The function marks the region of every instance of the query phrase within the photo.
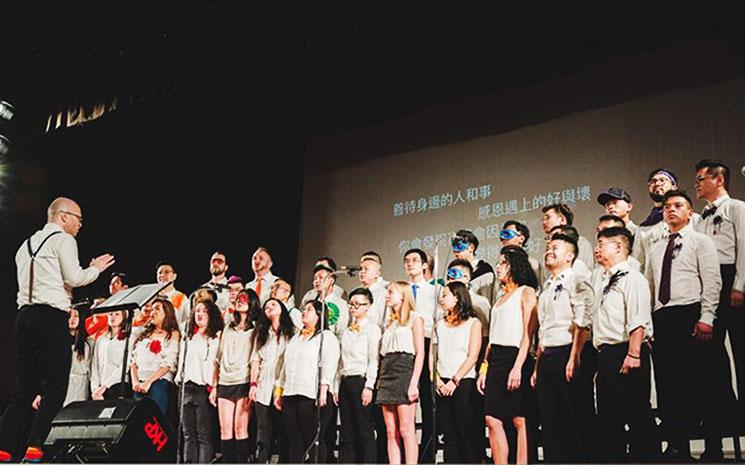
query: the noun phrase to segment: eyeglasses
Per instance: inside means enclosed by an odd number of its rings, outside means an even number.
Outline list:
[[[669,178],[664,176],[659,176],[661,177],[655,177],[651,179],[648,181],[648,185],[650,186],[658,184],[664,184],[667,182],[671,182]]]
[[[511,229],[504,229],[500,231],[499,236],[501,240],[510,240],[518,236],[519,232],[515,230]]]
[[[369,306],[370,304],[369,302],[359,303],[350,302],[349,305],[350,308],[357,309],[363,307]]]
[[[63,210],[59,210],[60,213],[63,213],[71,215],[77,218],[81,224],[83,221],[83,216],[69,211]]]
[[[708,178],[714,179],[717,175],[712,175],[706,174],[708,175],[699,175],[695,176],[694,181],[695,185],[704,181]]]

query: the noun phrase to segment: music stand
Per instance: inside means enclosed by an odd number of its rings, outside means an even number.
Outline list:
[[[125,336],[125,344],[123,353],[120,398],[124,398],[127,367],[127,363],[134,310],[143,307],[160,293],[164,289],[173,283],[169,282],[167,283],[161,283],[145,284],[122,290],[110,297],[99,305],[90,309],[91,314],[97,314],[106,313],[114,311],[126,311],[126,321],[124,326]]]

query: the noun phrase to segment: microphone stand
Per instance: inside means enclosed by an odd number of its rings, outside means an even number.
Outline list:
[[[192,298],[194,294],[192,294],[189,299],[191,308],[190,309],[190,313],[185,328],[183,340],[184,345],[183,352],[183,357],[180,369],[181,377],[181,381],[179,389],[180,396],[179,403],[179,430],[177,436],[177,452],[176,463],[180,464],[182,459],[183,451],[183,426],[181,423],[184,417],[185,399],[185,387],[186,383],[185,374],[185,367],[188,354],[189,340],[189,325],[192,320],[195,311],[195,307],[192,303]]]
[[[327,328],[323,325],[326,319],[324,313],[322,313],[319,319],[320,331],[320,339],[317,360],[316,385],[316,414],[317,420],[315,437],[309,448],[315,445],[313,463],[318,463],[318,457],[321,439],[320,435],[322,427],[320,398],[321,387],[322,353],[324,338],[324,332]],[[327,281],[332,276],[347,274],[354,277],[355,270],[339,270],[330,273],[323,281],[321,289],[318,293],[317,299],[322,303],[322,312],[328,313],[325,301],[328,294],[326,290],[328,286]],[[307,449],[303,455],[308,454]]]
[[[430,443],[433,450],[433,463],[437,465],[437,449],[439,445],[437,427],[437,397],[436,380],[439,340],[437,330],[437,324],[441,318],[438,318],[439,294],[438,290],[441,286],[438,281],[437,270],[439,262],[439,245],[442,240],[446,238],[450,239],[450,237],[444,237],[435,243],[433,257],[433,275],[435,291],[434,296],[434,311],[432,317],[433,326],[432,327],[432,335],[430,344],[435,346],[431,352],[432,364],[433,368],[431,374],[432,381],[430,385],[430,391],[432,410],[432,432],[428,442]],[[440,278],[444,284],[447,265],[443,269]]]

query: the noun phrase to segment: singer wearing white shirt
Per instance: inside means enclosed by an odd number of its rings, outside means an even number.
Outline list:
[[[371,292],[364,288],[358,288],[351,291],[349,305],[352,321],[349,326],[343,330],[341,337],[341,357],[337,380],[339,387],[335,399],[339,407],[341,424],[339,442],[341,463],[376,463],[377,458],[373,419],[373,393],[377,378],[380,348],[381,331],[378,325],[368,318],[368,311],[374,301]]]
[[[163,298],[156,298],[152,303],[151,318],[144,330],[133,343],[131,373],[135,398],[148,396],[155,402],[164,414],[166,414],[170,398],[170,387],[177,369],[179,342],[181,335],[176,318],[175,311],[171,302]]]
[[[246,284],[246,289],[253,289],[257,294],[262,304],[270,297],[270,290],[272,283],[278,278],[271,273],[271,268],[273,264],[271,256],[268,250],[264,247],[258,247],[252,256],[251,266],[255,276],[253,280]]]
[[[106,333],[100,336],[95,342],[91,373],[91,391],[93,400],[116,399],[122,394],[122,364],[124,360],[124,352],[126,341],[126,336],[124,327],[125,321],[125,311],[114,311],[107,314],[108,325]],[[131,386],[128,381],[130,379],[128,370],[126,370],[124,380],[124,397],[131,397],[132,393]],[[130,365],[132,354],[130,349],[126,366]]]
[[[592,462],[595,456],[591,453],[597,446],[597,424],[594,402],[593,381],[596,361],[591,344],[585,344],[590,337],[591,311],[593,300],[593,290],[588,279],[576,274],[571,266],[576,258],[577,244],[573,237],[555,233],[549,243],[544,258],[545,267],[550,273],[548,280],[543,284],[538,303],[539,341],[536,364],[531,382],[536,389],[542,427],[543,449],[546,462],[555,463]]]
[[[441,307],[445,313],[444,318],[438,321],[436,328],[436,342],[431,346],[430,363],[430,370],[435,373],[435,380],[438,397],[438,423],[444,436],[444,455],[445,463],[480,463],[483,455],[483,423],[480,419],[479,408],[477,401],[475,380],[476,374],[475,365],[478,359],[481,345],[481,322],[476,316],[471,304],[469,292],[466,286],[460,282],[450,282],[443,287],[439,302]],[[437,358],[436,368],[432,361]]]
[[[367,251],[361,255],[360,262],[359,280],[362,287],[367,288],[371,293],[373,298],[373,302],[368,312],[367,318],[376,323],[382,330],[385,324],[386,302],[386,290],[389,283],[382,278],[382,259],[379,254],[373,251]]]
[[[253,290],[241,290],[238,295],[233,321],[226,325],[221,334],[212,385],[218,387],[210,392],[210,403],[217,405],[220,426],[221,448],[224,463],[246,463],[249,453],[248,427],[250,418],[249,383],[249,367],[252,350],[252,326],[250,313],[252,307],[258,306],[258,298]]]
[[[188,296],[182,292],[177,290],[174,283],[178,277],[175,266],[170,261],[161,261],[156,266],[156,276],[157,282],[164,284],[170,282],[172,283],[161,292],[163,293],[172,304],[174,308],[179,327],[181,327],[188,321],[190,310],[190,304]]]
[[[297,330],[301,330],[303,326],[301,314],[302,314],[300,309],[294,307],[294,299],[292,299],[292,287],[290,283],[281,278],[277,278],[271,286],[271,291],[270,295],[272,299],[279,300],[283,305],[287,311],[292,322]]]
[[[729,411],[734,399],[729,357],[724,346],[725,335],[729,335],[737,381],[737,390],[740,407],[734,417],[742,415],[745,395],[745,367],[745,202],[729,197],[730,168],[719,160],[702,160],[695,165],[696,174],[695,181],[696,197],[707,202],[698,221],[694,220],[694,228],[710,237],[716,246],[722,283],[713,335],[714,353],[708,377],[720,381],[716,387],[713,383],[707,383],[707,398],[716,401],[704,410],[708,412]],[[704,419],[704,433],[707,438],[704,458],[711,461],[722,461],[721,447],[718,435],[708,439],[718,432],[706,425],[718,426],[718,418]]]
[[[517,246],[507,246],[502,248],[497,266],[497,276],[503,291],[500,298],[493,307],[490,322],[489,345],[480,368],[477,388],[484,396],[484,410],[493,462],[497,464],[508,463],[509,449],[504,423],[511,422],[517,433],[516,460],[518,464],[528,464],[528,445],[526,416],[528,409],[526,394],[533,365],[528,361],[530,345],[536,328],[536,296],[537,280],[524,249]]]
[[[321,327],[327,327],[328,313],[321,302],[314,300],[304,304],[302,316],[304,328],[287,343],[276,384],[275,407],[282,412],[282,417],[289,448],[288,455],[288,463],[300,463],[306,461],[306,453],[312,462],[317,456],[317,463],[325,463],[328,452],[323,439],[332,419],[330,405],[333,401],[332,395],[340,353],[338,338],[329,330],[321,331]],[[320,419],[317,417],[316,400],[321,408]],[[315,447],[314,440],[318,432],[319,447]],[[320,355],[320,375],[318,372]],[[317,428],[320,421],[320,433]]]
[[[295,333],[295,327],[283,302],[275,297],[271,297],[263,306],[263,311],[256,323],[253,335],[253,353],[251,357],[250,372],[250,384],[249,399],[254,402],[257,425],[256,424],[257,463],[267,463],[271,457],[271,447],[274,436],[279,436],[279,463],[287,463],[287,439],[282,426],[280,413],[274,406],[274,389],[277,378],[277,367],[279,359],[283,356],[287,344]],[[275,284],[285,282],[278,279]]]
[[[215,407],[210,404],[208,389],[216,388],[212,384],[215,363],[219,344],[219,337],[224,325],[219,307],[212,300],[202,300],[197,302],[187,325],[186,336],[182,338],[179,356],[179,372],[176,378],[177,383],[184,383],[183,414],[180,421],[184,437],[184,463],[209,463],[214,457],[212,422]]]
[[[416,312],[411,285],[403,280],[389,283],[387,294],[388,315],[386,326],[381,339],[381,359],[375,404],[382,405],[387,438],[388,461],[392,464],[401,463],[401,453],[399,443],[403,440],[406,464],[412,464],[418,461],[418,447],[415,426],[416,404],[420,397],[419,382],[424,362],[424,322],[421,316]]]

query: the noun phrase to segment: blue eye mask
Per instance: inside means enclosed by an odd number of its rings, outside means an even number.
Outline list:
[[[447,275],[448,279],[455,280],[463,278],[465,276],[462,270],[458,268],[450,268],[447,273]]]
[[[504,229],[500,231],[499,236],[501,240],[510,240],[518,236],[519,234],[516,230],[510,229]]]
[[[462,239],[458,238],[458,239],[454,240],[452,244],[452,250],[457,253],[460,252],[467,250],[469,243]]]

